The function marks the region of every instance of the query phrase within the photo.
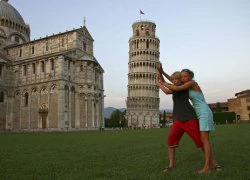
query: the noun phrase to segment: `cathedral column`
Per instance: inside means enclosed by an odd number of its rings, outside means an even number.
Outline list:
[[[100,112],[100,108],[99,101],[97,101],[96,110],[96,125],[98,129],[99,127],[100,121],[100,117],[101,117],[99,113]]]
[[[72,108],[72,100],[71,96],[72,96],[71,88],[69,86],[68,97],[69,95],[68,100],[69,100],[68,103],[68,118],[67,116],[68,122],[68,128],[71,129],[72,128],[72,124],[71,119],[72,121],[71,112],[72,114],[71,110],[72,112],[71,106]]]
[[[85,126],[87,129],[88,125],[88,98],[86,98],[85,101],[85,115],[86,113],[85,118],[86,116],[85,121]]]
[[[92,99],[92,127],[95,127],[94,123],[95,119],[95,112],[94,99]]]
[[[13,129],[13,110],[14,96],[7,96],[7,106],[6,113],[7,111],[6,118],[6,124],[5,126],[6,130],[10,130]]]
[[[60,129],[64,128],[64,109],[65,103],[64,96],[65,92],[64,94],[64,88],[62,84],[59,85],[58,94],[58,128],[62,128]]]
[[[79,110],[80,106],[79,103],[80,99],[80,95],[77,93],[76,92],[76,96],[78,96],[78,98],[75,98],[75,106],[76,104],[75,111],[76,114],[75,115],[75,128],[80,128],[80,108]]]

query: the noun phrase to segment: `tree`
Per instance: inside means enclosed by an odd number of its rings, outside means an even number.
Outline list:
[[[122,112],[119,110],[117,109],[113,111],[109,119],[106,120],[106,127],[124,127],[128,126],[125,124],[127,124],[125,118],[126,111]]]
[[[219,102],[217,102],[216,108],[215,112],[222,112],[222,109]]]
[[[160,122],[164,128],[167,121],[166,118],[166,111],[164,111],[163,114],[159,115],[163,117],[160,117]]]

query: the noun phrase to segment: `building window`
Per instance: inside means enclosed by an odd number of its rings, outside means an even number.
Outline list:
[[[34,50],[35,50],[34,46],[32,46],[31,53],[34,54]]]
[[[143,32],[144,28],[144,25],[141,25],[141,29]]]
[[[3,68],[2,64],[1,66],[0,64],[0,76],[2,76]]]
[[[15,40],[14,38],[15,42],[19,43],[19,37],[17,36],[15,36]]]
[[[51,70],[54,70],[54,59],[52,59],[50,60]]]
[[[139,36],[139,30],[136,30],[136,36]]]
[[[247,110],[250,110],[250,106],[247,106]]]
[[[65,42],[63,37],[62,39],[61,46],[64,47]]]
[[[32,73],[35,74],[36,74],[36,67],[35,63],[32,63]]]
[[[29,95],[26,91],[25,95],[24,99],[25,97],[25,102],[24,102],[26,107],[27,106],[28,106]]]
[[[247,97],[246,100],[246,102],[250,102],[250,97]]]
[[[27,74],[27,66],[25,65],[23,65],[23,76],[26,76]]]
[[[149,48],[149,40],[147,40],[146,44],[146,48]]]
[[[68,62],[68,70],[70,70],[70,59]]]
[[[41,63],[41,72],[44,72],[45,68],[43,60]]]
[[[50,50],[49,49],[49,44],[50,43],[46,42],[46,51]]]
[[[87,47],[86,43],[84,41],[83,43],[83,50],[86,51]]]
[[[19,52],[19,57],[22,57],[22,49],[20,49]]]
[[[80,66],[80,71],[83,71],[83,65]]]
[[[2,92],[0,92],[0,102],[4,102],[4,93]]]

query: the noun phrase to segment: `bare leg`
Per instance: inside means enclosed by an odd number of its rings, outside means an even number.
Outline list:
[[[174,164],[175,152],[175,148],[173,147],[168,147],[169,160],[169,164],[168,167],[170,168],[174,168]]]
[[[171,171],[174,167],[175,152],[175,147],[168,147],[169,160],[169,164],[163,171],[163,173],[169,173],[169,171]]]
[[[210,165],[211,168],[215,168],[217,164],[217,161],[216,161],[214,156],[212,152],[212,148],[211,148],[211,152]],[[209,146],[211,147],[211,145]]]
[[[204,163],[204,167],[200,170],[197,172],[201,174],[210,172],[211,167],[210,166],[211,161],[212,157],[211,145],[209,139],[209,132],[203,131],[201,131],[201,138],[204,148],[204,154],[205,158]]]
[[[218,165],[216,160],[212,152],[212,150],[211,150],[211,157],[210,157],[210,161],[209,164],[210,164],[210,168],[214,169],[213,168],[216,168],[217,165]],[[202,148],[202,151],[204,153],[204,149]],[[212,148],[211,148],[212,149]]]

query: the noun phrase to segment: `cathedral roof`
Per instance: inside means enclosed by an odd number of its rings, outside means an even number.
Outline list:
[[[81,56],[83,57],[78,58],[78,60],[87,61],[92,61],[98,63],[96,59],[92,56],[86,55]]]
[[[11,5],[8,2],[8,0],[1,0],[0,3],[0,17],[4,17],[15,22],[20,24],[25,25],[25,23],[22,17],[18,11]]]

